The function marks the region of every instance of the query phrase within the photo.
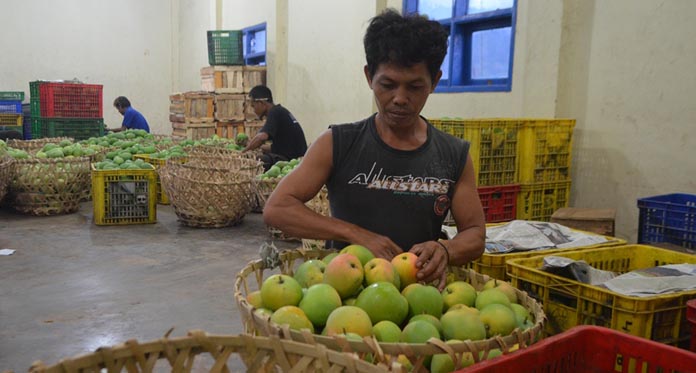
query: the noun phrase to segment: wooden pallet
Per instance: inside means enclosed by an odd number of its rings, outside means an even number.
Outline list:
[[[201,86],[203,91],[213,92],[223,94],[233,94],[248,93],[250,89],[257,85],[266,85],[266,66],[210,66],[201,68]]]
[[[254,137],[263,126],[265,122],[260,120],[248,120],[244,122],[244,131],[248,136],[251,140]]]
[[[244,121],[227,121],[225,122],[221,121],[219,122],[215,122],[216,128],[216,133],[219,137],[232,139],[235,138],[238,133],[244,132]]]
[[[247,105],[245,95],[241,94],[215,94],[215,119],[219,121],[243,121],[245,118],[245,105]]]
[[[207,92],[186,92],[184,93],[177,93],[170,96],[170,120],[173,122],[210,122],[214,121],[214,95]]]
[[[216,134],[216,123],[211,121],[212,122],[172,122],[172,136],[180,139],[184,138],[185,139],[198,140],[211,137]]]

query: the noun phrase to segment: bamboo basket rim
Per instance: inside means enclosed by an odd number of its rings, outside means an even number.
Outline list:
[[[7,146],[16,149],[27,151],[31,150],[35,150],[42,147],[47,144],[52,143],[59,143],[64,140],[69,140],[74,143],[76,141],[70,137],[49,137],[45,138],[26,140],[12,139],[8,139]]]
[[[268,335],[277,335],[284,338],[310,343],[319,343],[335,350],[355,352],[363,355],[372,354],[377,362],[390,362],[402,354],[416,359],[414,366],[422,364],[426,356],[447,353],[452,355],[455,362],[456,353],[472,353],[475,363],[486,359],[491,349],[500,349],[503,354],[508,354],[515,344],[521,349],[533,344],[537,339],[542,337],[546,316],[540,304],[525,292],[515,289],[520,303],[534,315],[535,321],[534,326],[524,331],[517,328],[509,335],[490,338],[478,341],[463,341],[459,343],[447,343],[434,338],[423,344],[391,343],[378,342],[374,337],[364,337],[362,341],[348,341],[344,336],[325,336],[314,334],[306,329],[299,331],[289,329],[288,325],[276,325],[271,323],[270,318],[259,315],[246,299],[245,294],[250,293],[246,279],[251,275],[255,277],[260,289],[263,279],[264,263],[260,258],[251,262],[238,273],[235,280],[234,291],[235,300],[241,312],[245,326]],[[323,249],[306,249],[301,247],[293,250],[286,250],[280,253],[280,272],[292,275],[293,265],[296,260],[318,259],[335,251]],[[450,267],[450,271],[469,276],[482,286],[485,282],[493,278],[462,267]]]
[[[65,359],[49,366],[40,361],[33,363],[29,370],[30,373],[63,373],[81,371],[97,371],[104,369],[110,372],[130,371],[153,372],[158,360],[165,360],[170,366],[173,372],[190,372],[197,356],[207,354],[211,355],[215,360],[210,372],[229,373],[228,360],[236,353],[249,371],[275,372],[278,368],[282,372],[315,370],[320,372],[347,371],[363,373],[401,371],[401,366],[397,363],[390,366],[373,364],[360,360],[356,354],[334,351],[322,345],[303,343],[274,336],[255,336],[247,334],[233,335],[219,335],[209,334],[201,330],[192,330],[184,337],[167,337],[171,330],[162,339],[141,343],[134,339],[112,346],[99,348],[94,352]]]

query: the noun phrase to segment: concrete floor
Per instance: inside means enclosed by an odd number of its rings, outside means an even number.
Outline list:
[[[82,204],[78,213],[52,217],[31,217],[15,214],[6,207],[0,209],[0,247],[17,250],[12,256],[0,256],[0,370],[26,371],[34,360],[40,360],[47,364],[53,364],[64,358],[91,352],[101,346],[111,346],[133,338],[143,342],[160,338],[169,328],[176,328],[171,336],[183,336],[190,329],[201,329],[214,334],[238,334],[243,332],[239,311],[234,301],[233,290],[235,276],[248,262],[257,258],[260,245],[269,239],[260,214],[250,213],[239,226],[219,229],[188,228],[179,224],[171,206],[158,205],[158,223],[149,225],[97,226],[92,223],[92,205],[88,202]],[[295,248],[300,244],[275,241],[276,246],[281,249]]]

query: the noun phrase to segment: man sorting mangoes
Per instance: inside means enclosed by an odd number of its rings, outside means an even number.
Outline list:
[[[304,133],[299,123],[288,110],[279,104],[274,104],[271,90],[267,86],[259,85],[250,90],[249,97],[255,113],[261,119],[266,118],[265,124],[249,142],[243,151],[249,151],[261,147],[263,153],[260,158],[264,165],[264,170],[268,171],[273,165],[280,161],[287,161],[304,156],[307,149],[307,145]],[[273,143],[269,146],[264,144],[268,139]]]
[[[447,265],[463,265],[480,257],[484,251],[485,229],[484,216],[475,183],[475,172],[469,152],[469,143],[444,133],[433,127],[420,113],[442,75],[440,67],[447,51],[447,34],[440,24],[419,16],[402,16],[391,9],[370,20],[364,39],[367,64],[364,68],[364,75],[377,103],[378,113],[356,123],[335,125],[318,137],[296,169],[281,180],[265,205],[264,221],[291,236],[327,240],[327,248],[340,249],[350,243],[366,247],[376,256],[389,260],[407,250],[417,255],[418,281],[427,283],[438,281],[440,289],[444,288]],[[326,183],[332,217],[322,216],[304,206]],[[448,211],[452,212],[457,228],[457,235],[449,240],[439,240],[443,221]]]

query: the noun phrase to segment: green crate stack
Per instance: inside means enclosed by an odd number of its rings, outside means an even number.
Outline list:
[[[207,32],[209,64],[212,66],[219,65],[244,65],[243,52],[243,35],[241,30],[213,30]]]
[[[105,136],[105,128],[103,118],[59,118],[41,117],[40,92],[40,86],[44,81],[38,80],[29,82],[30,88],[31,130],[32,139],[51,137],[70,137],[76,140],[81,140],[93,137]]]

